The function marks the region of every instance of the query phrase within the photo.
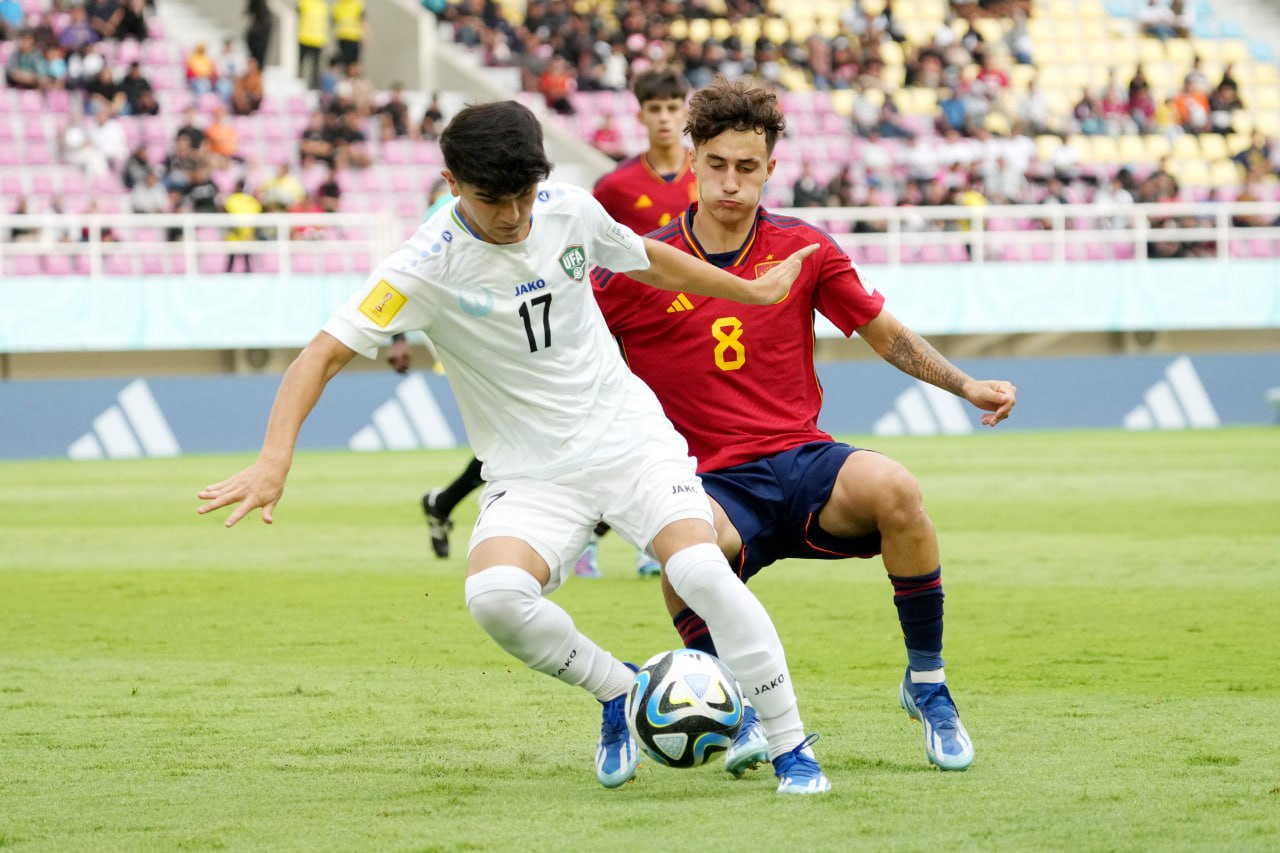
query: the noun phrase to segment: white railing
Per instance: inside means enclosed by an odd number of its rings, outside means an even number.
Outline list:
[[[1149,245],[1158,257],[1183,254],[1178,247],[1190,247],[1192,256],[1226,260],[1236,257],[1280,257],[1280,202],[1192,203],[1117,206],[1055,205],[776,209],[776,213],[797,216],[827,230],[858,262],[894,265],[922,261],[982,263],[1013,260],[1060,262],[1101,258],[1144,261],[1152,259]],[[403,221],[390,214],[274,214],[251,215],[209,214],[0,214],[0,275],[64,272],[94,276],[114,274],[112,258],[166,258],[171,262],[158,269],[128,269],[137,274],[195,275],[216,271],[212,263],[201,264],[202,258],[217,257],[224,265],[230,255],[252,255],[256,271],[299,275],[317,271],[315,262],[303,264],[296,259],[343,256],[342,272],[366,272],[396,247],[418,222]],[[226,236],[236,229],[250,229],[255,239],[231,242]],[[1237,224],[1243,216],[1268,224],[1253,227]],[[858,223],[870,223],[871,230],[853,232]]]
[[[67,268],[68,263],[51,259],[70,259],[69,272],[93,276],[111,274],[112,258],[162,258],[171,262],[154,272],[192,276],[202,273],[202,258],[217,257],[224,263],[230,255],[251,255],[257,268],[284,273],[314,271],[315,263],[299,271],[298,258],[343,257],[342,271],[365,273],[400,244],[405,232],[400,221],[391,214],[359,214],[281,213],[244,215],[240,214],[52,214],[0,215],[0,271],[12,276],[17,258],[35,259],[43,272]],[[245,240],[228,239],[233,234],[253,237]]]

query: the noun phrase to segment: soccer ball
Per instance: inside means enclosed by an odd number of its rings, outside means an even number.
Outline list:
[[[630,734],[647,755],[660,764],[680,768],[700,766],[729,748],[739,730],[743,717],[744,701],[732,673],[717,657],[695,650],[681,649],[655,655],[640,669],[626,699],[625,714]]]

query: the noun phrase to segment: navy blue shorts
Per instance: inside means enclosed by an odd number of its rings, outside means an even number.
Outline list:
[[[879,532],[852,539],[833,536],[820,529],[817,517],[830,496],[840,469],[849,456],[861,449],[837,442],[812,442],[763,459],[700,475],[706,492],[722,507],[741,537],[744,546],[736,561],[730,561],[735,571],[744,582],[766,566],[785,558],[821,559],[866,558],[881,553]]]

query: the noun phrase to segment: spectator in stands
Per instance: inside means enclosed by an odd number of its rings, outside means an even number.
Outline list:
[[[361,120],[368,118],[373,114],[377,95],[377,88],[362,72],[361,66],[356,62],[343,66],[345,74],[336,86],[335,93],[342,104],[354,108]]]
[[[225,238],[227,242],[240,243],[256,240],[256,227],[255,218],[263,212],[263,207],[257,198],[247,192],[244,180],[238,180],[234,192],[224,200],[224,212],[238,216],[237,223],[227,230]],[[228,256],[226,273],[234,272],[236,258],[243,258],[245,274],[252,271],[252,255],[246,252],[230,252]]]
[[[184,193],[191,184],[195,172],[206,165],[206,159],[200,150],[192,147],[191,136],[179,134],[176,139],[174,150],[167,155],[164,167],[164,183],[168,190]]]
[[[827,193],[813,174],[811,164],[807,159],[802,162],[801,173],[793,186],[793,194],[792,207],[820,207],[825,206]]]
[[[83,124],[82,116],[74,109],[60,133],[58,143],[60,160],[83,170],[86,176],[91,179],[108,173],[109,167],[105,155],[92,144]]]
[[[334,163],[339,168],[368,168],[372,161],[366,140],[366,136],[360,126],[360,115],[354,110],[349,110],[342,115],[337,129],[332,135],[334,150]]]
[[[225,38],[222,49],[215,61],[215,87],[219,94],[226,103],[230,103],[235,82],[245,73],[247,56],[234,39]]]
[[[1034,42],[1029,33],[1026,12],[1019,8],[1014,10],[1012,17],[1012,24],[1005,34],[1005,44],[1010,53],[1018,64],[1027,65],[1034,65]]]
[[[96,44],[82,46],[79,50],[68,54],[67,59],[68,64],[67,87],[71,89],[83,89],[98,76],[99,72],[107,65],[106,61]]]
[[[85,0],[89,13],[90,23],[103,39],[110,40],[118,38],[117,30],[124,18],[124,12],[122,4],[117,0]]]
[[[148,169],[141,181],[134,185],[130,193],[130,203],[132,212],[142,214],[165,213],[170,211],[170,195],[160,180],[159,171],[154,167]]]
[[[250,57],[246,59],[244,71],[233,83],[230,99],[230,104],[233,114],[240,116],[251,115],[257,111],[261,104],[265,94],[264,80],[260,66],[256,58]]]
[[[1134,205],[1134,198],[1130,192],[1125,186],[1121,171],[1116,173],[1107,183],[1097,191],[1092,200],[1093,204],[1100,207],[1127,207]],[[1099,217],[1097,221],[1098,227],[1106,229],[1118,229],[1129,228],[1132,223],[1131,217],[1120,213],[1112,215]]]
[[[267,0],[247,0],[244,15],[248,20],[244,34],[246,48],[250,57],[257,61],[259,68],[266,67],[266,56],[274,24],[274,18],[270,10]]]
[[[149,36],[149,29],[146,19],[145,0],[126,0],[123,9],[119,25],[116,27],[115,36],[118,40],[132,39],[140,42],[146,40]]]
[[[99,71],[95,77],[86,84],[85,91],[86,98],[84,104],[86,114],[94,115],[103,112],[114,114],[121,112],[127,104],[127,98],[122,88],[115,80],[112,70],[104,65]]]
[[[325,179],[319,186],[317,190],[317,196],[325,212],[334,213],[339,211],[342,192],[337,179],[337,169],[331,165]]]
[[[118,242],[118,238],[113,229],[108,226],[99,226],[95,229],[90,220],[86,219],[80,229],[79,242],[91,242],[96,238],[97,242],[104,243],[111,243]],[[92,198],[85,213],[85,217],[93,217],[103,212],[99,199]]]
[[[85,45],[95,43],[101,40],[101,36],[89,22],[88,12],[84,6],[76,6],[71,8],[69,22],[58,37],[58,42],[60,46],[69,51],[75,51]]]
[[[408,116],[408,107],[403,98],[403,84],[397,81],[393,83],[387,100],[375,110],[379,131],[379,138],[383,141],[399,138],[409,137],[411,129]]]
[[[1240,166],[1246,175],[1254,174],[1260,169],[1264,172],[1271,171],[1272,147],[1263,133],[1256,131],[1252,134],[1250,145],[1233,156],[1232,160]]]
[[[1155,118],[1157,106],[1149,86],[1144,82],[1134,88],[1131,84],[1128,105],[1128,114],[1138,133],[1142,134],[1153,133],[1156,127]]]
[[[1179,224],[1176,219],[1170,217],[1151,221],[1152,238],[1147,244],[1147,253],[1149,258],[1156,259],[1169,259],[1184,258],[1189,256],[1189,247],[1187,242],[1173,235],[1159,236],[1161,230],[1177,228]]]
[[[1104,134],[1106,129],[1102,113],[1102,108],[1096,96],[1086,88],[1074,106],[1072,116],[1075,128],[1079,133],[1090,136]]]
[[[543,95],[547,107],[562,115],[573,115],[576,111],[570,100],[570,96],[576,89],[576,83],[569,65],[563,57],[554,56],[538,78],[537,89]]]
[[[1243,105],[1240,100],[1236,86],[1231,82],[1221,82],[1209,97],[1209,119],[1211,131],[1225,136],[1234,132],[1235,112],[1242,109]]]
[[[1055,125],[1053,118],[1052,110],[1046,97],[1039,87],[1037,79],[1033,77],[1028,82],[1027,89],[1018,101],[1017,118],[1024,124],[1026,134],[1039,135],[1053,133]]]
[[[193,151],[199,151],[204,148],[206,139],[204,131],[198,123],[197,118],[197,112],[194,106],[188,106],[183,113],[183,122],[175,134],[175,142],[184,136]]]
[[[332,164],[334,160],[334,145],[326,126],[326,117],[324,113],[318,110],[312,112],[309,116],[307,125],[300,135],[300,158],[303,168],[307,168],[318,162]]]
[[[125,76],[120,83],[120,88],[125,100],[125,114],[137,116],[144,115],[156,115],[159,111],[159,106],[153,89],[150,82],[142,74],[140,63],[135,61],[131,63]]]
[[[259,187],[259,196],[267,211],[272,212],[289,210],[304,199],[306,193],[302,184],[293,173],[288,163],[282,163],[278,165],[276,174]]]
[[[1183,86],[1182,91],[1174,98],[1174,110],[1176,123],[1185,132],[1195,134],[1207,132],[1210,128],[1209,114],[1210,110],[1207,95],[1197,80],[1188,77]]]
[[[219,103],[215,105],[210,123],[205,127],[205,134],[212,166],[216,171],[226,168],[231,161],[242,161],[239,151],[239,134],[233,125],[228,121],[225,108]]]
[[[40,239],[40,230],[33,225],[12,225],[7,236],[10,242],[34,242]],[[18,216],[30,215],[29,200],[25,197],[19,197],[11,213]]]
[[[338,43],[339,55],[344,66],[349,66],[360,62],[362,45],[367,35],[367,26],[364,0],[334,0],[332,12],[334,34]]]
[[[600,118],[600,123],[592,134],[590,141],[593,147],[605,154],[616,162],[620,162],[627,158],[627,154],[622,137],[613,122],[613,114],[606,113]]]
[[[45,66],[44,71],[44,85],[46,89],[68,89],[69,75],[69,67],[65,57],[65,52],[59,45],[51,44],[46,46],[44,53]]]
[[[1267,176],[1267,170],[1261,165],[1247,172],[1243,188],[1235,200],[1239,202],[1257,202],[1265,200],[1259,189],[1259,186]],[[1232,224],[1238,227],[1266,227],[1276,224],[1277,218],[1261,213],[1250,213],[1248,214],[1238,214],[1232,217]]]
[[[97,112],[86,126],[86,133],[90,143],[105,156],[110,171],[115,172],[121,171],[130,154],[125,129],[115,113],[104,109]]]
[[[1163,40],[1177,36],[1173,13],[1163,0],[1147,0],[1147,5],[1139,11],[1137,18],[1142,34]]]
[[[441,122],[443,121],[443,112],[440,105],[438,92],[433,92],[430,100],[425,109],[418,127],[418,138],[435,141],[439,135]]]
[[[291,238],[295,240],[317,240],[328,239],[327,229],[318,225],[308,225],[291,228]],[[314,194],[304,194],[304,198],[288,208],[290,213],[318,213],[322,214],[326,212],[326,208]]]
[[[16,89],[37,90],[45,87],[45,63],[44,58],[36,43],[34,36],[29,32],[24,31],[19,37],[17,46],[10,55],[6,65],[6,80],[9,86]]]
[[[190,207],[191,211],[197,213],[215,213],[222,212],[222,208],[219,202],[219,191],[216,184],[212,181],[208,170],[202,166],[195,169],[191,174],[191,182],[184,193],[185,201]]]
[[[185,64],[185,76],[188,87],[198,95],[213,92],[217,82],[217,72],[215,60],[207,52],[205,42],[198,42],[187,57]]]
[[[0,40],[16,39],[24,24],[24,13],[21,3],[16,0],[0,0]]]
[[[1179,38],[1189,38],[1195,25],[1196,13],[1194,8],[1186,5],[1185,0],[1171,0],[1170,6],[1171,22],[1175,35]]]
[[[854,177],[852,164],[846,164],[828,183],[826,189],[826,205],[834,207],[851,207],[855,205],[855,194],[857,187]]]
[[[140,143],[133,148],[121,172],[122,182],[125,188],[131,190],[136,186],[143,183],[145,177],[153,171],[152,165],[149,161],[148,150],[146,143]]]
[[[321,56],[329,41],[329,14],[326,0],[297,0],[298,18],[299,67],[298,76],[309,81],[311,88],[318,88],[320,83]],[[309,75],[305,70],[310,65]]]

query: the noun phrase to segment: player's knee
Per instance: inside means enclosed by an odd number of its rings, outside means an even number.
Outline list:
[[[888,459],[879,472],[872,492],[875,496],[876,514],[882,529],[887,526],[899,526],[928,522],[921,491],[918,481],[905,466]]]
[[[483,630],[504,646],[516,638],[531,618],[541,594],[537,581],[525,571],[514,567],[497,566],[467,577],[465,588],[467,606],[473,617]]]

